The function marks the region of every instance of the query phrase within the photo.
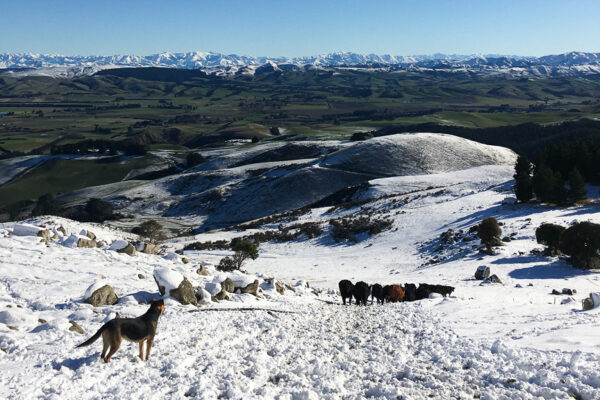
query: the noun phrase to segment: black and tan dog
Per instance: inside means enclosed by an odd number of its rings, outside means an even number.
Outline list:
[[[164,300],[153,300],[149,309],[145,314],[136,318],[116,318],[108,322],[104,325],[89,339],[76,347],[83,347],[93,344],[102,334],[103,342],[103,348],[101,356],[107,364],[113,355],[119,348],[123,339],[133,342],[139,342],[139,357],[144,361],[143,352],[144,341],[146,341],[146,360],[148,359],[156,332],[158,319],[165,311]]]

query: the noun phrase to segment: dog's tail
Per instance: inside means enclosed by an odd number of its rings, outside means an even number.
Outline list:
[[[102,333],[106,328],[106,324],[105,324],[89,339],[86,341],[76,346],[76,348],[88,346],[95,342],[102,334]]]

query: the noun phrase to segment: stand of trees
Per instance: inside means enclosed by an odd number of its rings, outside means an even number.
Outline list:
[[[553,144],[548,146],[538,154],[534,167],[524,155],[520,155],[515,166],[515,193],[518,200],[522,202],[527,202],[536,197],[539,201],[561,204],[571,204],[586,198],[587,194],[585,183],[600,184],[600,139],[587,139]]]

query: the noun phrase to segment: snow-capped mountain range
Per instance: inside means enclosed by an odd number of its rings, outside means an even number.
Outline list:
[[[430,70],[454,72],[492,73],[509,74],[515,76],[543,76],[600,74],[600,53],[573,52],[539,57],[532,57],[497,55],[450,55],[442,54],[407,56],[397,56],[340,52],[304,57],[262,57],[229,55],[213,52],[195,52],[181,53],[164,52],[147,56],[127,55],[99,56],[74,56],[21,53],[0,53],[0,69],[19,69],[12,74],[23,75],[40,75],[63,76],[90,75],[102,69],[125,67],[164,67],[190,69],[201,69],[207,72],[230,75],[237,73],[253,74],[258,67],[266,65],[270,71],[313,68],[332,68],[336,67],[373,68],[393,70]]]

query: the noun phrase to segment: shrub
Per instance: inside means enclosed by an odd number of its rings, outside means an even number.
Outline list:
[[[386,229],[390,228],[393,224],[392,220],[384,219],[375,219],[371,220],[370,217],[365,216],[361,216],[356,218],[343,218],[329,221],[332,226],[332,237],[336,242],[340,242],[342,240],[349,240],[354,242],[358,242],[356,235],[367,231],[369,235],[374,235],[379,233]]]
[[[575,224],[564,231],[560,237],[559,247],[561,251],[571,257],[571,262],[574,266],[585,269],[589,269],[600,268],[600,224],[588,222],[582,222]]]
[[[231,272],[231,271],[239,269],[233,259],[229,257],[225,257],[221,259],[219,263],[216,267],[217,270],[227,272]]]
[[[162,232],[162,225],[154,220],[148,220],[139,225],[139,226],[132,229],[132,233],[145,237],[149,239],[154,242],[164,240],[164,235]]]
[[[187,168],[191,168],[196,166],[204,162],[205,158],[199,153],[193,152],[188,154],[186,157],[186,164]]]
[[[45,194],[40,196],[35,206],[32,211],[32,216],[48,215],[52,215],[56,214],[59,210],[59,208],[56,204],[54,199],[54,195],[50,194]]]
[[[225,240],[220,240],[218,241],[198,242],[194,242],[189,244],[184,247],[184,250],[226,250],[230,249],[230,245],[229,241]]]
[[[113,208],[112,204],[102,200],[96,198],[92,198],[86,203],[85,207],[85,211],[91,221],[96,222],[102,222],[109,219],[113,218]]]
[[[254,260],[258,257],[258,250],[257,245],[247,240],[243,240],[236,238],[232,240],[231,248],[236,253],[231,257],[226,257],[222,259],[217,267],[218,270],[225,271],[239,270],[246,259],[250,258]]]
[[[477,235],[485,245],[489,252],[491,251],[491,247],[500,243],[500,236],[502,231],[497,220],[493,217],[488,217],[481,221],[478,227]]]
[[[565,228],[559,225],[549,223],[545,223],[536,229],[536,238],[537,242],[546,246],[547,246],[546,253],[553,256],[560,254],[559,246],[561,233],[565,231]]]
[[[351,140],[354,141],[361,141],[373,138],[373,132],[356,132],[352,135]]]

